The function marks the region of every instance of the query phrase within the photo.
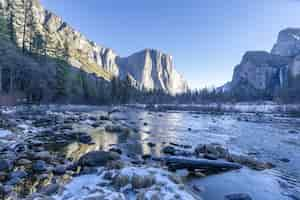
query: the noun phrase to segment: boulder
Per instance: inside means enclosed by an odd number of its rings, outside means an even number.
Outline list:
[[[176,151],[177,150],[173,147],[171,146],[167,146],[165,147],[164,147],[162,151],[164,152],[162,153],[173,155],[175,155]]]
[[[79,159],[78,164],[81,166],[87,166],[91,167],[104,166],[109,162],[111,161],[120,159],[120,158],[119,154],[113,152],[97,151],[92,151],[94,152],[90,152],[84,155]]]
[[[92,141],[92,137],[85,133],[81,134],[79,136],[79,142],[85,144],[90,144]]]
[[[51,184],[49,185],[48,185],[42,188],[40,192],[41,194],[49,196],[55,194],[59,191],[60,187],[60,185],[58,184]]]
[[[0,159],[0,172],[4,172],[2,171],[6,172],[11,171],[13,167],[12,163],[8,160],[4,159]]]
[[[41,173],[46,171],[47,169],[47,165],[45,161],[41,160],[37,160],[32,166],[32,170],[38,173]]]

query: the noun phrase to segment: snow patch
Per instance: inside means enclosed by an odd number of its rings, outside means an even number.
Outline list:
[[[187,192],[181,184],[177,184],[171,180],[172,173],[158,168],[140,167],[127,167],[120,170],[105,170],[104,168],[100,168],[98,174],[86,175],[74,178],[72,182],[65,186],[65,190],[62,194],[54,196],[54,200],[81,200],[85,199],[89,197],[100,197],[104,199],[113,200],[117,199],[120,200],[132,200],[141,199],[148,200],[153,199],[158,196],[160,199],[169,200],[178,199],[187,200],[191,200],[195,199],[191,194]],[[154,184],[146,188],[136,189],[131,184],[133,177],[146,177],[151,175],[154,179]],[[112,180],[117,176],[121,176],[128,177],[128,184],[119,188],[114,187]],[[110,180],[103,179],[106,173],[112,173],[112,179]]]
[[[12,135],[12,132],[8,130],[6,130],[0,129],[0,138],[10,136],[8,135]]]

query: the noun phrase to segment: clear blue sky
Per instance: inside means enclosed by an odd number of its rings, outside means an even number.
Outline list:
[[[41,0],[44,6],[59,15],[71,25],[83,33],[90,39],[103,46],[113,48],[120,56],[125,56],[146,48],[155,48],[172,55],[177,69],[188,81],[192,88],[200,88],[206,86],[219,86],[231,79],[234,66],[239,63],[244,52],[248,50],[270,50],[276,39],[279,31],[287,27],[300,27],[300,0],[294,0],[62,0]]]

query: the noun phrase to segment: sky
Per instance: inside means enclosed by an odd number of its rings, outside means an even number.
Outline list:
[[[65,20],[69,24],[82,33],[88,38],[103,46],[111,48],[122,57],[126,56],[146,48],[158,49],[172,56],[177,70],[188,82],[191,88],[199,88],[215,86],[219,86],[231,80],[234,67],[240,63],[243,54],[249,50],[263,50],[270,51],[277,38],[279,31],[288,27],[300,27],[300,0],[62,0],[41,0],[44,7],[54,12]]]

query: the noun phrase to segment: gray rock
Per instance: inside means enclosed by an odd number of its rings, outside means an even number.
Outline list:
[[[10,179],[19,178],[21,179],[27,177],[28,175],[28,173],[22,170],[20,170],[12,172],[9,176],[10,176]]]
[[[110,161],[116,160],[120,159],[120,158],[119,154],[113,152],[97,151],[92,151],[94,152],[90,152],[84,155],[79,159],[78,164],[82,166],[87,166],[91,167],[104,166]]]
[[[92,137],[88,135],[85,133],[83,135],[82,133],[79,137],[79,142],[83,143],[84,144],[88,144],[92,142]]]
[[[21,159],[17,161],[17,165],[27,166],[31,164],[32,162],[30,160],[26,159]]]
[[[49,196],[52,195],[56,194],[59,190],[60,189],[60,185],[58,184],[52,184],[48,185],[42,188],[40,192],[41,194]]]
[[[46,161],[50,161],[52,158],[51,154],[49,153],[51,152],[46,151],[43,151],[39,152],[35,152],[34,155],[35,159],[45,160]]]
[[[235,194],[230,194],[225,196],[225,200],[252,200],[252,197],[251,199],[250,195],[242,193],[237,193]]]
[[[44,172],[47,171],[47,165],[45,161],[41,160],[37,160],[32,166],[33,171],[34,171],[38,173]]]
[[[66,167],[62,165],[58,165],[60,166],[56,166],[53,170],[53,173],[56,175],[62,175],[66,173]]]
[[[176,151],[177,150],[173,147],[171,146],[167,146],[165,147],[164,147],[162,151],[164,152],[162,153],[173,155],[175,155]]]
[[[3,171],[7,172],[11,170],[12,170],[13,165],[12,164],[9,160],[4,159],[0,159],[0,172]]]

